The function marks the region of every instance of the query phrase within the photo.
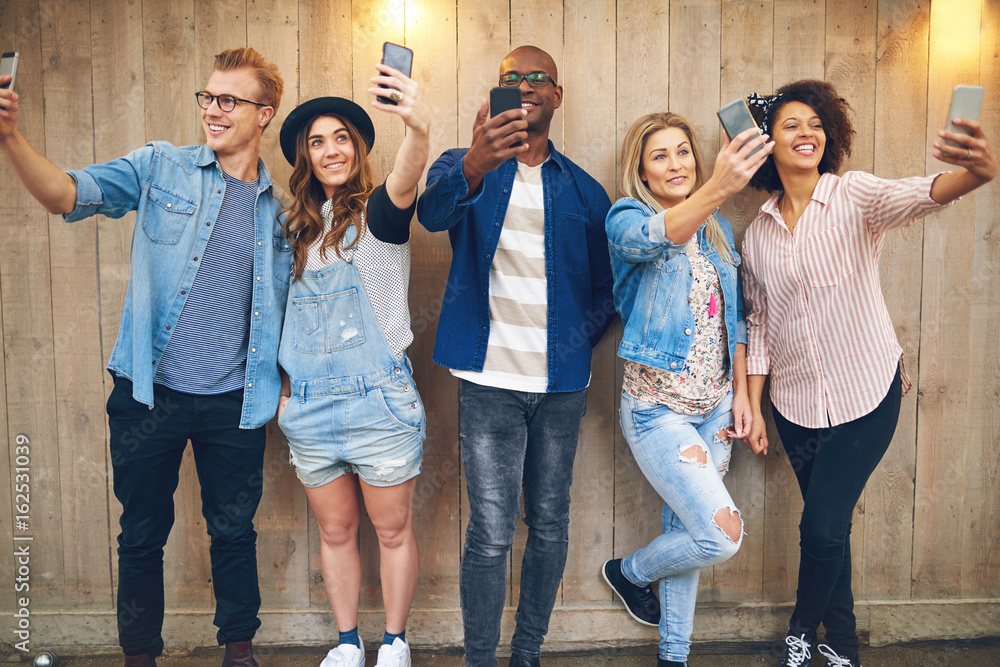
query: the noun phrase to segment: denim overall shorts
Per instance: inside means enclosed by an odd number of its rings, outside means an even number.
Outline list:
[[[279,363],[291,380],[291,398],[277,423],[288,439],[292,463],[301,482],[307,487],[319,487],[346,473],[356,473],[364,482],[376,486],[395,486],[420,473],[426,424],[424,408],[413,381],[408,359],[397,361],[381,329],[359,273],[351,260],[353,252],[348,248],[344,259],[317,270],[304,270],[300,278],[290,285],[279,351]]]

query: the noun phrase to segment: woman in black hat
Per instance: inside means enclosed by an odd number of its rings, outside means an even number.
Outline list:
[[[321,667],[364,667],[364,648],[357,631],[361,567],[357,538],[360,517],[359,488],[378,537],[386,630],[378,656],[379,667],[408,667],[411,663],[404,629],[416,587],[419,563],[412,518],[413,492],[421,464],[426,419],[405,352],[412,340],[407,299],[410,260],[409,225],[414,211],[418,182],[428,159],[430,112],[416,83],[396,70],[381,64],[368,92],[388,97],[395,103],[371,102],[374,109],[398,115],[408,128],[392,170],[382,185],[375,187],[368,156],[374,142],[374,126],[364,109],[345,98],[323,97],[305,102],[290,113],[279,134],[283,153],[294,169],[289,183],[294,200],[284,214],[285,238],[274,243],[294,248],[293,271],[278,357],[285,379],[278,413],[280,426],[288,439],[292,460],[316,516],[321,534],[321,569],[341,639],[321,663]]]

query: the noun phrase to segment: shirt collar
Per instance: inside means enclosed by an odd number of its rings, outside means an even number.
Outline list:
[[[836,174],[828,172],[821,175],[819,180],[811,195],[811,199],[825,205],[829,202],[832,196],[839,178]],[[761,207],[761,211],[776,219],[780,216],[778,203],[782,193],[776,191]]]
[[[199,147],[194,158],[194,164],[199,167],[206,167],[212,164],[219,164],[214,151],[204,144]],[[272,184],[272,180],[266,167],[262,159],[258,157],[258,191],[261,192],[268,189]]]

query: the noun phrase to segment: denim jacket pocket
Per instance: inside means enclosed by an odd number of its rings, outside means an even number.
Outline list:
[[[575,276],[589,275],[590,270],[589,255],[587,244],[587,227],[589,223],[588,219],[582,215],[566,212],[563,216],[562,223],[560,227],[559,250],[560,264],[563,272]]]
[[[838,226],[816,234],[804,242],[802,252],[802,266],[805,279],[811,287],[828,287],[837,285],[853,272],[853,263],[849,246],[851,242],[847,227]]]
[[[283,283],[287,284],[291,281],[292,269],[291,263],[293,250],[291,244],[283,235],[273,236],[273,268],[275,278]]]
[[[194,214],[198,208],[195,202],[176,194],[152,185],[149,191],[148,200],[145,213],[142,217],[142,228],[149,239],[154,243],[168,245],[176,245],[183,234],[186,226],[192,223]]]

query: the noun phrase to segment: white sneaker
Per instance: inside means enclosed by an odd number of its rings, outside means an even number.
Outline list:
[[[411,667],[411,663],[410,650],[408,644],[403,639],[396,637],[391,645],[382,644],[378,652],[378,657],[376,667]]]
[[[358,638],[361,644],[360,648],[350,644],[341,644],[330,650],[325,658],[321,662],[320,667],[365,667],[365,656],[363,642]]]

